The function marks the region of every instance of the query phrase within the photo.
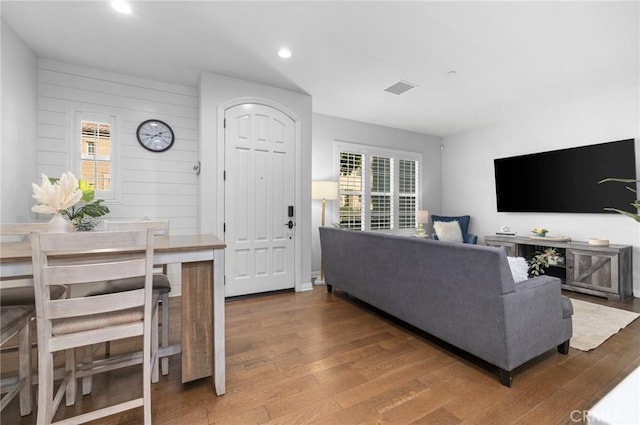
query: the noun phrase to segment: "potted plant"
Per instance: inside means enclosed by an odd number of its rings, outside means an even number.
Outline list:
[[[548,231],[546,228],[539,227],[532,229],[532,231],[531,231],[535,236],[540,237],[545,237],[548,232]]]
[[[559,256],[558,251],[554,248],[549,248],[545,249],[542,253],[538,252],[528,261],[529,269],[529,275],[533,277],[539,276],[545,274],[546,269],[551,265],[557,265],[559,261]]]
[[[605,210],[612,211],[625,215],[633,219],[638,222],[640,222],[640,214],[636,213],[633,213],[614,208],[604,208]],[[600,184],[606,182],[617,182],[629,184],[635,184],[638,180],[630,179],[610,178],[606,178],[597,183]],[[630,204],[635,207],[636,211],[640,211],[640,200],[634,200],[636,201]],[[629,186],[625,187],[632,192],[637,193],[636,189]]]
[[[34,198],[38,200],[38,204],[31,209],[35,212],[53,214],[57,216],[66,216],[77,231],[91,231],[99,224],[97,218],[110,212],[109,208],[101,203],[105,200],[95,199],[95,191],[93,187],[83,180],[77,180],[71,172],[63,173],[62,178],[50,178],[43,174],[41,185],[33,184]]]
[[[83,195],[81,201],[61,212],[65,215],[78,231],[91,231],[98,225],[99,221],[97,218],[105,215],[110,212],[109,207],[102,205],[103,199],[95,199],[95,191],[93,187],[83,180],[79,180],[79,187]]]

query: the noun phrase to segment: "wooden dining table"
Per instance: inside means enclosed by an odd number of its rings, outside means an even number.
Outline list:
[[[160,350],[160,357],[181,353],[182,363],[182,383],[212,376],[214,389],[217,395],[225,394],[225,322],[224,253],[225,244],[214,235],[198,234],[192,235],[158,236],[154,238],[154,264],[180,264],[182,280],[181,295],[181,343]],[[33,273],[30,241],[26,240],[17,242],[1,242],[0,247],[0,285],[8,278],[29,278]]]

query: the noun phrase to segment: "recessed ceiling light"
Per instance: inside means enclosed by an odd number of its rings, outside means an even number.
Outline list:
[[[126,1],[120,0],[115,0],[111,2],[111,6],[117,11],[123,14],[131,14],[132,10],[130,6]]]
[[[292,56],[292,52],[287,48],[282,47],[278,52],[278,55],[280,58],[287,59],[291,57]]]

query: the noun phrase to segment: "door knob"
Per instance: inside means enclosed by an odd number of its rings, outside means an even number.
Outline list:
[[[291,220],[289,220],[288,223],[283,224],[288,227],[290,229],[292,229],[295,225],[293,221]]]

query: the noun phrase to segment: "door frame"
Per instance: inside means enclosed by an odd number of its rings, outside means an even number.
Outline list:
[[[216,226],[217,234],[224,235],[223,226],[226,208],[225,201],[225,184],[224,180],[225,160],[225,147],[226,143],[225,136],[224,120],[226,110],[243,104],[258,104],[270,107],[278,110],[292,119],[294,123],[295,141],[294,145],[295,173],[295,186],[294,190],[295,208],[295,219],[296,225],[302,221],[300,216],[302,201],[301,189],[302,173],[301,165],[302,161],[301,153],[302,149],[302,141],[301,120],[293,111],[281,104],[270,99],[259,97],[239,97],[219,104],[217,110],[217,165],[218,175],[216,179],[217,203],[217,212],[218,222]],[[297,227],[294,235],[294,269],[294,287],[296,292],[313,289],[311,285],[302,285],[302,245],[301,234],[304,229]]]

